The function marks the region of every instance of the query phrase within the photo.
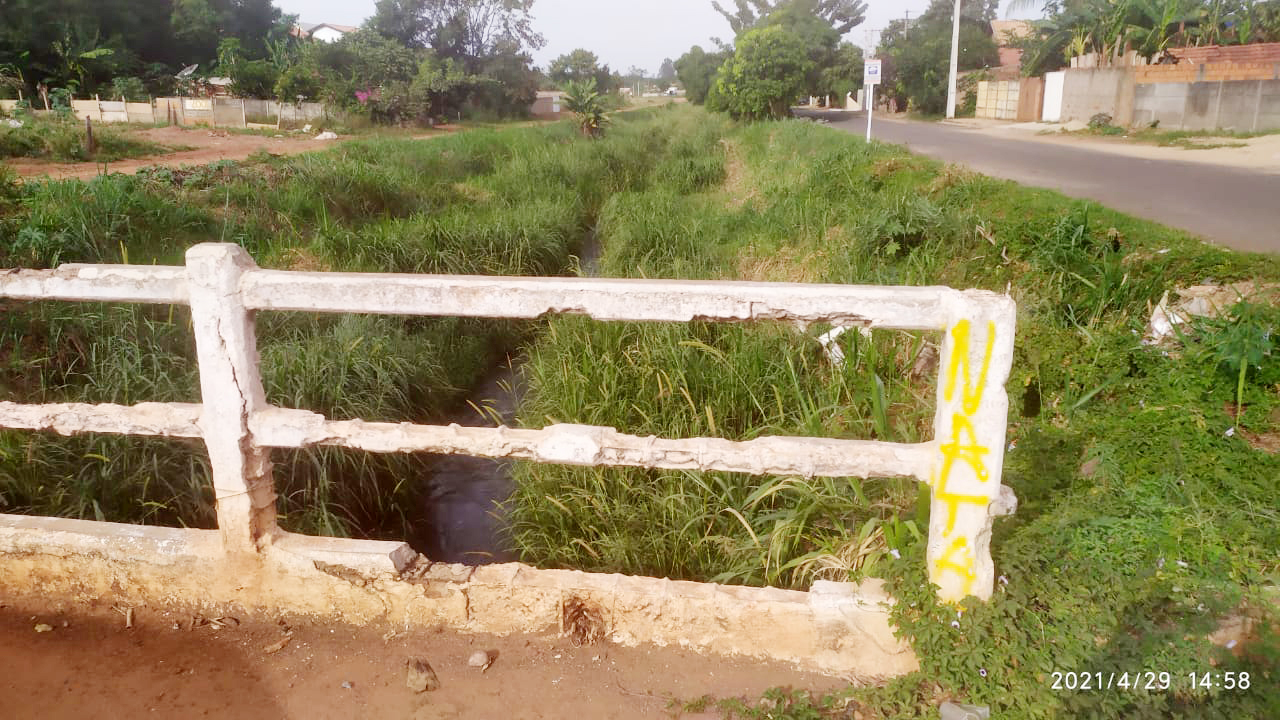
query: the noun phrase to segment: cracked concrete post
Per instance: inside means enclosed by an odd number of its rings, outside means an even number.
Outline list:
[[[241,274],[257,265],[239,245],[197,244],[186,252],[190,304],[199,366],[203,406],[199,423],[210,457],[219,528],[227,551],[255,551],[268,542],[276,526],[275,494],[270,469],[269,449],[255,447],[249,428],[249,415],[267,407],[260,378],[254,316],[243,304],[239,290]]]
[[[932,496],[927,558],[930,580],[940,587],[939,599],[957,602],[970,595],[985,601],[991,597],[994,584],[994,565],[989,551],[993,516],[1011,513],[1017,501],[1010,490],[1000,484],[1004,456],[1008,403],[1005,386],[1012,364],[1016,310],[1013,300],[1007,296],[997,296],[966,307],[956,307],[944,335],[940,357],[935,424],[936,455],[930,477]]]

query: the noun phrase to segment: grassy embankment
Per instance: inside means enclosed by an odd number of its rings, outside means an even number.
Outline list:
[[[827,699],[841,710],[822,714],[805,700],[779,694],[758,717],[926,717],[945,698],[991,705],[1000,717],[1276,717],[1278,637],[1264,621],[1261,640],[1227,652],[1204,639],[1222,618],[1236,612],[1278,618],[1263,588],[1280,580],[1280,514],[1276,510],[1280,457],[1251,447],[1250,438],[1280,430],[1280,311],[1248,303],[1227,319],[1199,322],[1171,347],[1144,347],[1140,337],[1153,304],[1174,287],[1246,279],[1280,282],[1276,259],[1211,248],[1184,234],[1053,193],[973,175],[807,123],[788,122],[729,129],[713,158],[697,157],[697,177],[723,176],[697,193],[678,181],[615,195],[605,204],[599,225],[603,275],[928,285],[1010,290],[1020,306],[1017,347],[1011,382],[1010,442],[1004,478],[1022,500],[1016,516],[998,522],[992,551],[1001,581],[991,603],[937,605],[925,577],[923,534],[928,510],[913,482],[812,480],[656,471],[520,466],[515,534],[528,559],[550,566],[804,587],[815,577],[885,576],[898,599],[894,617],[918,650],[923,671],[880,688]],[[532,351],[524,423],[583,422],[666,436],[808,434],[915,441],[929,438],[936,370],[929,361],[937,336],[903,332],[847,333],[841,341],[848,361],[833,367],[815,340],[825,327],[603,324],[559,317]],[[1170,672],[1167,691],[1069,692],[1053,688],[1053,672],[1139,671]],[[1189,672],[1249,671],[1248,691],[1192,688]],[[1237,426],[1234,405],[1243,362],[1243,403]]]
[[[198,242],[224,241],[241,243],[266,268],[530,275],[561,273],[608,195],[642,187],[674,151],[690,151],[670,141],[672,128],[648,116],[617,123],[612,137],[596,144],[579,140],[567,125],[499,132],[476,131],[424,142],[376,140],[354,142],[322,154],[116,175],[83,182],[0,183],[0,267],[47,267],[66,262],[181,263],[186,248]],[[479,377],[530,331],[532,324],[501,321],[264,313],[258,319],[264,381],[270,402],[315,410],[332,417],[424,422],[441,418]],[[86,402],[199,401],[198,382],[186,308],[6,301],[0,325],[0,397],[23,402]],[[106,436],[62,437],[15,431],[0,433],[0,511],[206,527],[213,523],[206,463],[199,443]],[[285,528],[314,533],[401,538],[408,520],[423,514],[412,505],[426,458],[321,450],[277,453],[275,473]],[[674,131],[679,134],[696,121],[685,117]]]
[[[0,160],[23,158],[47,160],[55,162],[115,162],[123,159],[163,154],[188,149],[184,147],[171,147],[155,143],[137,135],[129,126],[114,126],[104,123],[95,123],[93,127],[95,152],[88,152],[86,144],[86,130],[84,124],[71,119],[39,118],[28,114],[20,117],[21,127],[11,127],[6,120],[0,120]]]

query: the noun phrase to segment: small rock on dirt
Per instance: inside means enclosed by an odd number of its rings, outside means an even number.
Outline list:
[[[488,665],[490,660],[490,656],[488,652],[481,650],[472,653],[468,660],[468,666],[476,668],[482,668]]]
[[[416,659],[410,659],[407,664],[406,686],[416,693],[420,693],[439,689],[440,683],[436,674],[427,661]]]
[[[337,139],[338,136],[334,133],[330,131],[326,131],[320,133],[313,138],[320,141]]]
[[[263,650],[264,654],[273,654],[285,648],[291,642],[291,636],[287,635],[278,641],[268,646]]]
[[[49,632],[53,630],[53,626],[43,623],[35,625],[34,630],[38,633],[42,633]]]

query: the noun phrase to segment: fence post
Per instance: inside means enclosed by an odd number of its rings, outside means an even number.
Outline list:
[[[927,560],[930,580],[940,587],[939,599],[956,602],[972,595],[984,601],[991,597],[994,584],[994,566],[989,552],[993,517],[1013,512],[1017,499],[1000,484],[1005,445],[1008,399],[1004,388],[1012,363],[1016,311],[1012,298],[1000,297],[954,315],[944,333],[939,365],[935,438],[938,449],[930,479],[932,494]]]
[[[260,378],[254,315],[245,308],[239,294],[240,278],[245,271],[256,267],[253,259],[237,245],[205,243],[190,248],[186,254],[190,306],[197,351],[203,407],[199,424],[209,453],[217,508],[217,517],[224,547],[229,551],[255,551],[269,541],[275,528],[275,497],[268,449],[255,447],[248,427],[251,414],[267,406]]]

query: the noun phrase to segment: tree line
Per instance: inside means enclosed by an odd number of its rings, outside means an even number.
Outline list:
[[[792,102],[805,95],[840,96],[861,86],[862,51],[839,37],[862,22],[865,4],[857,0],[735,0],[732,8],[713,2],[735,33],[734,42],[706,49],[696,45],[674,63],[689,99],[745,119],[784,116]],[[1005,44],[1023,49],[1022,73],[1035,76],[1065,66],[1073,56],[1096,52],[1105,64],[1131,50],[1157,63],[1172,47],[1280,41],[1280,0],[1024,0],[1013,5],[1012,10],[1040,9],[1044,19],[1032,22],[1028,36],[1008,39]],[[876,55],[882,62],[882,82],[876,96],[900,106],[931,114],[945,111],[954,0],[934,0],[919,18],[893,20],[882,30]],[[961,0],[958,71],[981,71],[999,65],[999,52],[991,23],[998,18],[999,0]],[[971,72],[963,83],[971,85],[983,74]]]
[[[496,117],[525,114],[540,88],[562,87],[571,82],[591,79],[601,93],[611,93],[628,80],[583,48],[553,59],[544,73],[533,65],[531,52],[543,46],[543,38],[531,28],[533,0],[377,0],[374,13],[361,28],[332,43],[304,39],[296,30],[297,17],[283,14],[268,0],[0,0],[0,97],[15,97],[20,90],[29,99],[45,88],[59,101],[94,94],[138,100],[175,93],[200,94],[196,79],[202,76],[229,76],[232,94],[247,97],[318,101],[366,115],[377,122],[418,123],[460,112]],[[190,64],[200,66],[189,81],[174,77]]]

